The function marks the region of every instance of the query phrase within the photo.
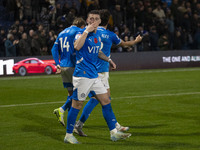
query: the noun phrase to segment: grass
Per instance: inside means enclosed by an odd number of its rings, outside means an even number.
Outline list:
[[[128,139],[115,142],[110,141],[109,131],[103,118],[100,105],[95,108],[87,122],[85,123],[84,130],[88,137],[83,137],[75,136],[83,144],[77,145],[66,144],[62,141],[65,135],[66,129],[59,124],[52,112],[56,108],[62,105],[66,99],[67,93],[62,86],[61,77],[57,75],[45,76],[9,77],[4,77],[0,78],[0,149],[5,150],[33,150],[37,149],[46,150],[74,149],[87,150],[102,150],[106,149],[113,150],[146,150],[157,149],[162,150],[187,149],[200,149],[200,77],[200,68],[187,68],[183,69],[170,69],[152,70],[130,71],[110,72],[110,81],[112,100],[112,106],[119,123],[130,127],[129,131],[133,135]]]

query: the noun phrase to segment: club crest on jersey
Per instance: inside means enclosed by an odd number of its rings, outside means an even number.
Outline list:
[[[81,96],[83,99],[85,97],[85,93],[82,93]]]
[[[76,40],[82,35],[80,33],[75,36],[75,40]]]

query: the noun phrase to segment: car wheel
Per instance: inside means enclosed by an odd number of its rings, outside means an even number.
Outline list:
[[[24,76],[27,74],[27,71],[25,67],[20,67],[18,71],[19,75]]]
[[[48,75],[52,74],[52,68],[49,66],[48,65],[45,69],[45,73]]]

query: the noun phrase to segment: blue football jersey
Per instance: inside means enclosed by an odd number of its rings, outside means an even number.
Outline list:
[[[76,33],[81,30],[81,29],[75,26],[70,26],[62,31],[58,36],[55,42],[51,51],[54,59],[56,63],[56,65],[60,64],[61,67],[75,67],[76,58],[76,54],[74,48],[74,44],[73,44]],[[59,60],[59,52],[60,54],[60,63]]]
[[[106,28],[101,27],[98,27],[97,32],[100,34],[101,38],[102,45],[102,49],[101,49],[104,54],[108,57],[110,57],[110,53],[112,44],[113,44],[117,45],[121,43],[121,40],[115,33],[105,29]],[[98,59],[97,65],[97,69],[99,73],[104,72],[109,72],[109,62],[107,62],[101,59]]]
[[[82,48],[78,51],[76,51],[76,63],[75,70],[73,76],[80,77],[93,78],[97,78],[98,76],[97,67],[98,54],[101,47],[101,39],[99,34],[91,32],[92,33],[89,33]],[[83,29],[82,31],[78,32],[75,38],[76,41],[81,35],[84,31]]]

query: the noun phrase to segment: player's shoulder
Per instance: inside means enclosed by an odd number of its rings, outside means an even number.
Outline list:
[[[96,30],[98,30],[100,34],[107,34],[111,36],[117,35],[112,31],[111,31],[108,29],[106,29],[102,27],[98,27],[98,29]]]

